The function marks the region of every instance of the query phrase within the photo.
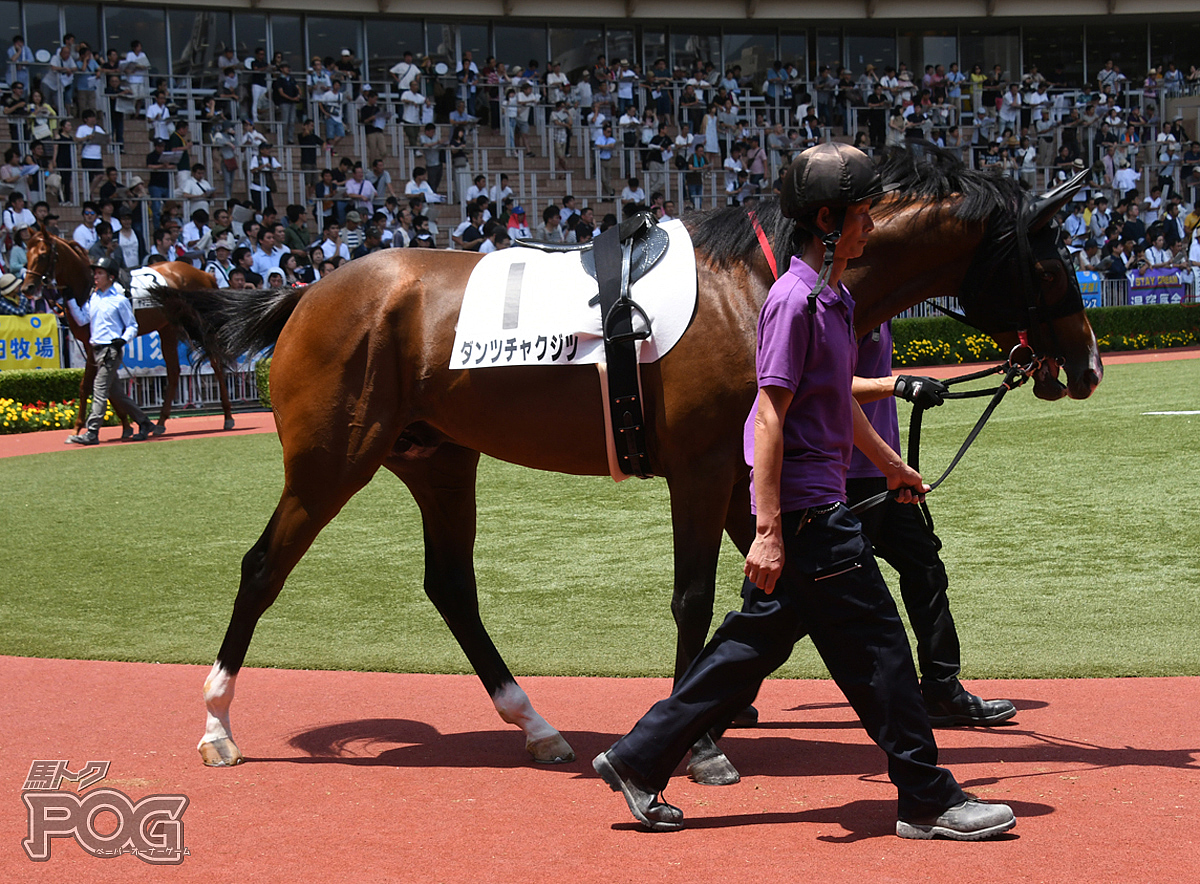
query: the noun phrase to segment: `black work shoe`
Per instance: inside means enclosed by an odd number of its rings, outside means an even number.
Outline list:
[[[151,422],[148,422],[139,424],[139,431],[131,437],[135,441],[141,441],[146,440],[154,429],[155,425]]]
[[[622,792],[633,816],[651,831],[669,831],[682,829],[683,812],[677,807],[658,800],[658,794],[635,782],[636,775],[610,750],[597,755],[593,762],[593,767],[614,792]]]
[[[65,441],[65,444],[76,444],[88,446],[99,444],[98,434],[90,433],[70,435]]]
[[[1017,710],[1013,703],[1007,700],[985,700],[964,690],[956,698],[945,700],[925,700],[931,727],[977,726],[992,726],[1008,720],[1015,716]]]
[[[949,808],[936,817],[909,820],[899,819],[896,825],[896,834],[902,838],[926,840],[938,837],[961,841],[978,841],[994,837],[1013,828],[1017,822],[1010,807],[1004,804],[991,804],[972,798]]]

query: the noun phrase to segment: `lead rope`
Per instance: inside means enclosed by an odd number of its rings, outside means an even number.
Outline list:
[[[942,381],[946,386],[986,377],[1003,372],[1006,376],[995,389],[985,389],[946,394],[946,398],[962,399],[975,398],[992,394],[991,400],[948,466],[938,479],[930,484],[930,492],[941,485],[954,469],[976,439],[1007,392],[1023,384],[1033,371],[1037,363],[1030,352],[1031,361],[1023,365],[1018,362],[1016,356],[1019,350],[1028,350],[1027,345],[1022,344],[1013,350],[1008,362],[977,372]],[[918,469],[921,423],[925,408],[914,403],[908,443],[909,464],[914,470]],[[888,490],[858,503],[850,510],[857,515],[882,503],[887,499],[896,497],[896,490]],[[932,530],[932,520],[926,509],[927,522]]]

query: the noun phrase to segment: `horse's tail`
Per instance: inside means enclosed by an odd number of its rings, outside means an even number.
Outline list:
[[[163,311],[170,323],[179,329],[196,351],[200,360],[214,360],[225,366],[232,365],[241,354],[258,352],[274,346],[282,330],[304,293],[305,288],[284,288],[260,290],[234,289],[211,289],[185,290],[164,286],[152,286],[149,291],[150,296]]]

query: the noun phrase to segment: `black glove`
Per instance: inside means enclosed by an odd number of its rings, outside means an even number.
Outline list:
[[[117,338],[110,342],[110,346],[116,347],[120,350],[122,350],[127,342],[122,338]]]
[[[945,384],[933,378],[920,376],[911,376],[901,375],[896,378],[893,394],[923,408],[930,408],[943,404],[945,395],[949,392]]]

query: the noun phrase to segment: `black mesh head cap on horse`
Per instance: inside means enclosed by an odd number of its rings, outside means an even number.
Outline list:
[[[877,168],[867,155],[854,147],[839,143],[823,143],[803,151],[784,172],[780,202],[782,215],[796,221],[797,225],[821,240],[825,247],[823,267],[816,284],[809,296],[809,313],[816,313],[816,296],[825,286],[829,278],[844,219],[844,212],[839,213],[833,230],[825,233],[816,225],[816,214],[823,206],[835,210],[843,210],[854,204],[876,200],[884,194],[885,188]]]

